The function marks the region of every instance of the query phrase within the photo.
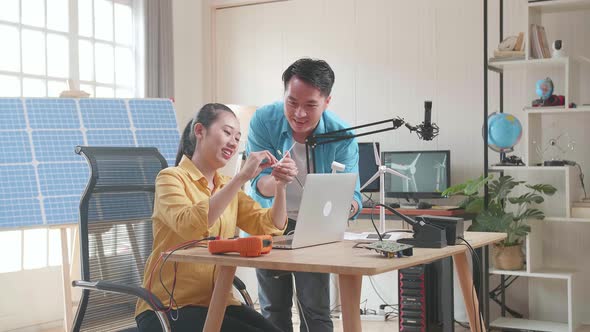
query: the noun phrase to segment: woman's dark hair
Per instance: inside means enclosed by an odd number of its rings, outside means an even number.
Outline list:
[[[194,128],[197,123],[201,123],[205,128],[209,128],[217,119],[219,115],[222,111],[228,112],[235,116],[235,114],[227,105],[216,103],[208,103],[203,106],[196,114],[192,120],[188,122],[183,131],[180,141],[176,157],[175,166],[178,166],[184,154],[191,159],[196,147],[196,142],[197,140],[194,132]]]
[[[322,60],[307,58],[303,58],[296,61],[287,68],[283,73],[282,78],[285,91],[289,82],[293,76],[297,76],[298,78],[320,90],[321,94],[326,97],[330,95],[335,79],[335,75],[328,63]]]

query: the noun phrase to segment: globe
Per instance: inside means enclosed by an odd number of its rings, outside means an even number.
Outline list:
[[[516,117],[510,114],[504,113],[492,113],[488,118],[488,146],[493,150],[497,152],[502,152],[504,153],[513,151],[513,147],[520,141],[522,134],[522,125]]]

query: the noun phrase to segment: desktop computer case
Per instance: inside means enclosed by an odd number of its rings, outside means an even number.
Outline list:
[[[416,266],[399,270],[398,277],[399,332],[454,332],[453,267],[452,261],[450,257],[428,264]]]

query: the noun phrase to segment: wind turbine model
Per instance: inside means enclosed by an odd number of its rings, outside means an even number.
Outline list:
[[[446,157],[447,159],[446,153],[442,162],[436,164],[434,167],[436,170],[436,191],[441,191],[440,189],[441,181],[445,178],[446,168]]]
[[[379,170],[360,188],[361,191],[367,186],[379,178],[380,182],[379,200],[380,204],[384,204],[385,202],[384,180],[384,176],[386,173],[404,178],[404,179],[411,180],[410,178],[396,171],[386,167],[385,165],[381,165],[381,161],[375,142],[373,142],[374,151],[376,164]],[[379,232],[381,233],[385,232],[385,209],[382,207],[380,207],[380,217]]]
[[[419,153],[416,157],[411,163],[407,165],[392,163],[390,164],[393,169],[410,175],[410,177],[406,176],[403,184],[403,188],[404,192],[417,192],[417,186],[415,177],[416,169],[416,164],[422,153]]]

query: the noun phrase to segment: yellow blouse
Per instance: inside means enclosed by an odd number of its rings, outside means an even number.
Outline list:
[[[175,246],[187,241],[200,239],[211,236],[219,236],[224,239],[234,237],[236,226],[250,234],[257,235],[264,234],[281,235],[284,230],[277,229],[272,222],[270,209],[265,209],[241,190],[233,199],[213,226],[208,227],[209,199],[212,193],[208,188],[208,182],[189,158],[183,157],[179,165],[162,170],[157,177],[153,217],[153,250],[146,263],[143,283],[143,287],[147,288],[150,273],[160,254]],[[176,282],[174,299],[179,307],[190,305],[199,306],[209,306],[212,294],[217,271],[215,265],[188,263],[177,263]],[[161,260],[159,265],[155,268],[151,283],[151,291],[166,305],[170,305],[169,296],[161,285],[159,275]],[[172,287],[174,276],[173,262],[168,261],[162,271],[162,281],[169,291]],[[214,177],[215,191],[219,190],[231,179],[216,172]],[[136,307],[136,315],[150,309],[149,305],[140,299]],[[240,303],[231,293],[228,305],[237,305]]]

